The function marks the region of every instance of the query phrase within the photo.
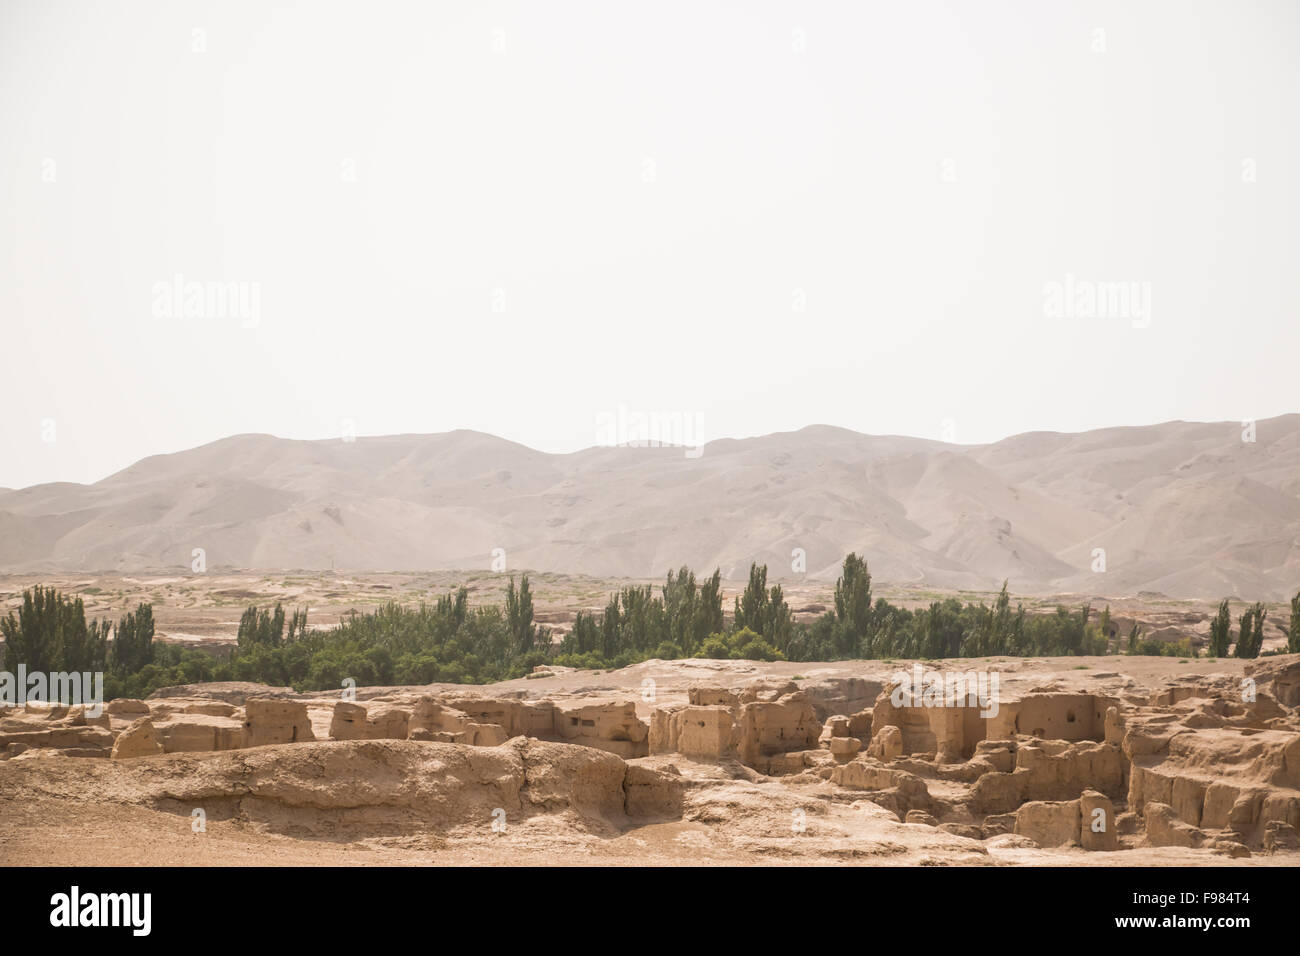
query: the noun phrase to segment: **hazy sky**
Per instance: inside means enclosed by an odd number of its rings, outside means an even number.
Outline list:
[[[750,436],[817,423],[978,443],[1033,429],[1067,430],[1178,419],[1248,419],[1300,410],[1300,4],[1280,2],[664,2],[65,2],[0,0],[0,486],[96,480],[141,458],[248,431],[304,438],[475,428],[555,452],[591,446],[616,410],[680,414],[699,437]],[[226,282],[245,298],[221,302]]]

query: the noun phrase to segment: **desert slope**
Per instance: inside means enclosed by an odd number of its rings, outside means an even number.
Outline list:
[[[712,441],[696,459],[675,448],[600,447],[558,456],[473,431],[308,442],[245,434],[179,453],[150,457],[93,485],[56,483],[0,492],[0,570],[132,570],[190,566],[192,548],[204,548],[209,567],[395,569],[488,568],[494,548],[504,548],[510,568],[653,577],[681,564],[743,578],[751,561],[768,562],[775,576],[790,576],[791,552],[803,548],[809,575],[832,578],[846,551],[865,552],[880,580],[947,587],[994,588],[1005,578],[1019,592],[1066,590],[1113,594],[1158,591],[1174,596],[1284,599],[1300,587],[1300,414],[1259,421],[1255,443],[1242,442],[1240,423],[1172,423],[1071,434],[1029,433],[980,447],[819,427],[749,439]],[[1107,571],[1098,575],[1092,568],[1094,548],[1105,548]]]

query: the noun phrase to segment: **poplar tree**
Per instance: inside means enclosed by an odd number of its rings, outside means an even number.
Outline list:
[[[1291,608],[1288,635],[1288,641],[1287,648],[1289,653],[1300,653],[1300,592],[1291,599]]]
[[[1231,640],[1229,602],[1225,597],[1220,603],[1216,617],[1212,620],[1209,644],[1209,656],[1219,658],[1228,657]]]

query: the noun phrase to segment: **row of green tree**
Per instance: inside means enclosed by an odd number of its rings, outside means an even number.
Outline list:
[[[143,603],[120,619],[115,628],[109,619],[88,620],[81,597],[69,598],[52,588],[38,586],[24,592],[21,606],[0,620],[0,634],[4,640],[4,660],[6,668],[13,671],[21,662],[29,672],[104,672],[119,676],[136,673],[154,659],[154,624],[151,605]]]
[[[811,661],[846,659],[929,659],[1000,656],[1071,656],[1111,654],[1197,656],[1195,645],[1150,639],[1135,624],[1126,636],[1117,634],[1107,607],[1094,616],[1089,605],[1031,614],[1003,588],[991,603],[963,603],[952,597],[912,611],[873,597],[868,563],[850,553],[835,587],[833,605],[810,622],[797,621],[780,585],[767,585],[767,567],[753,564],[745,590],[734,601],[730,622],[723,613],[720,571],[699,582],[688,567],[669,573],[662,587],[628,586],[611,595],[602,613],[580,612],[561,641],[536,622],[528,575],[508,582],[504,604],[471,607],[465,587],[414,609],[390,603],[365,614],[352,612],[332,628],[309,628],[306,610],[249,607],[241,616],[236,647],[226,657],[155,641],[152,607],[143,603],[116,622],[86,619],[82,601],[39,586],[25,593],[20,607],[0,621],[7,670],[23,662],[29,671],[104,671],[106,695],[141,697],[160,687],[201,681],[246,680],[305,690],[338,689],[349,678],[358,686],[433,683],[485,683],[521,677],[542,662],[590,668],[623,667],[652,657]],[[1234,637],[1226,598],[1212,621],[1208,655],[1256,657],[1261,653],[1265,609],[1260,603],[1247,607]],[[1287,651],[1300,653],[1300,596],[1292,599]]]

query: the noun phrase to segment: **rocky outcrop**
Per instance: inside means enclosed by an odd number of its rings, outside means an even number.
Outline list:
[[[1144,809],[1146,843],[1151,846],[1198,847],[1204,840],[1204,834],[1196,827],[1190,825],[1181,820],[1175,810],[1167,804],[1152,802],[1146,805]]]
[[[885,685],[880,680],[861,678],[829,678],[805,682],[799,687],[811,702],[816,718],[823,721],[834,715],[851,715],[872,707]]]
[[[1049,802],[1045,801],[1032,801],[1024,804],[1017,810],[1014,833],[1031,840],[1040,847],[1056,847],[1080,844],[1081,809],[1079,800]]]
[[[135,720],[125,731],[118,735],[113,744],[111,756],[113,760],[119,760],[140,757],[162,755],[165,749],[158,737],[151,718],[146,716]]]
[[[208,752],[238,749],[243,746],[244,734],[244,723],[232,717],[185,713],[172,715],[165,719],[154,721],[155,730],[166,753],[189,752]]]
[[[1168,824],[1168,813],[1186,827],[1210,831],[1231,831],[1242,844],[1260,847],[1266,826],[1273,820],[1294,827],[1300,824],[1300,730],[1257,729],[1250,726],[1189,727],[1187,718],[1202,712],[1198,707],[1183,715],[1160,713],[1137,714],[1129,717],[1123,747],[1132,764],[1127,797],[1129,808],[1149,818],[1152,805],[1158,807],[1155,834],[1148,819],[1147,839],[1180,841],[1176,843],[1157,842],[1152,845],[1188,845],[1186,833]],[[1250,720],[1244,711],[1235,717]]]
[[[1084,849],[1096,851],[1107,851],[1119,849],[1117,815],[1110,799],[1098,791],[1089,789],[1084,791],[1079,798],[1081,824],[1080,841]]]
[[[237,751],[204,757],[182,754],[160,758],[149,776],[117,781],[115,791],[130,798],[188,815],[193,806],[207,807],[211,815],[241,820],[278,832],[348,841],[375,834],[480,827],[485,840],[537,817],[562,817],[569,827],[609,836],[638,823],[680,817],[682,796],[681,777],[669,771],[630,765],[618,757],[592,748],[517,738],[499,747],[475,747],[390,740],[303,743],[298,746]]]
[[[107,703],[104,709],[110,715],[133,719],[150,714],[150,707],[145,701],[128,698],[117,698]]]
[[[867,750],[868,755],[883,761],[891,761],[904,755],[904,746],[902,732],[896,725],[883,725],[873,735]]]
[[[107,726],[109,719],[106,713],[97,718],[87,718],[80,706],[53,708],[13,708],[0,718],[0,760],[23,753],[47,750],[71,757],[105,758],[110,757],[115,737]]]
[[[215,682],[170,686],[158,689],[149,695],[148,702],[162,701],[171,698],[202,698],[225,702],[237,707],[244,706],[249,698],[292,700],[299,698],[297,694],[291,687],[275,687],[251,682],[233,681],[231,682]]]
[[[922,779],[907,771],[888,768],[873,760],[861,757],[830,769],[829,780],[837,786],[847,789],[868,791],[870,800],[891,811],[902,821],[910,810],[931,811],[933,805],[928,788]]]

